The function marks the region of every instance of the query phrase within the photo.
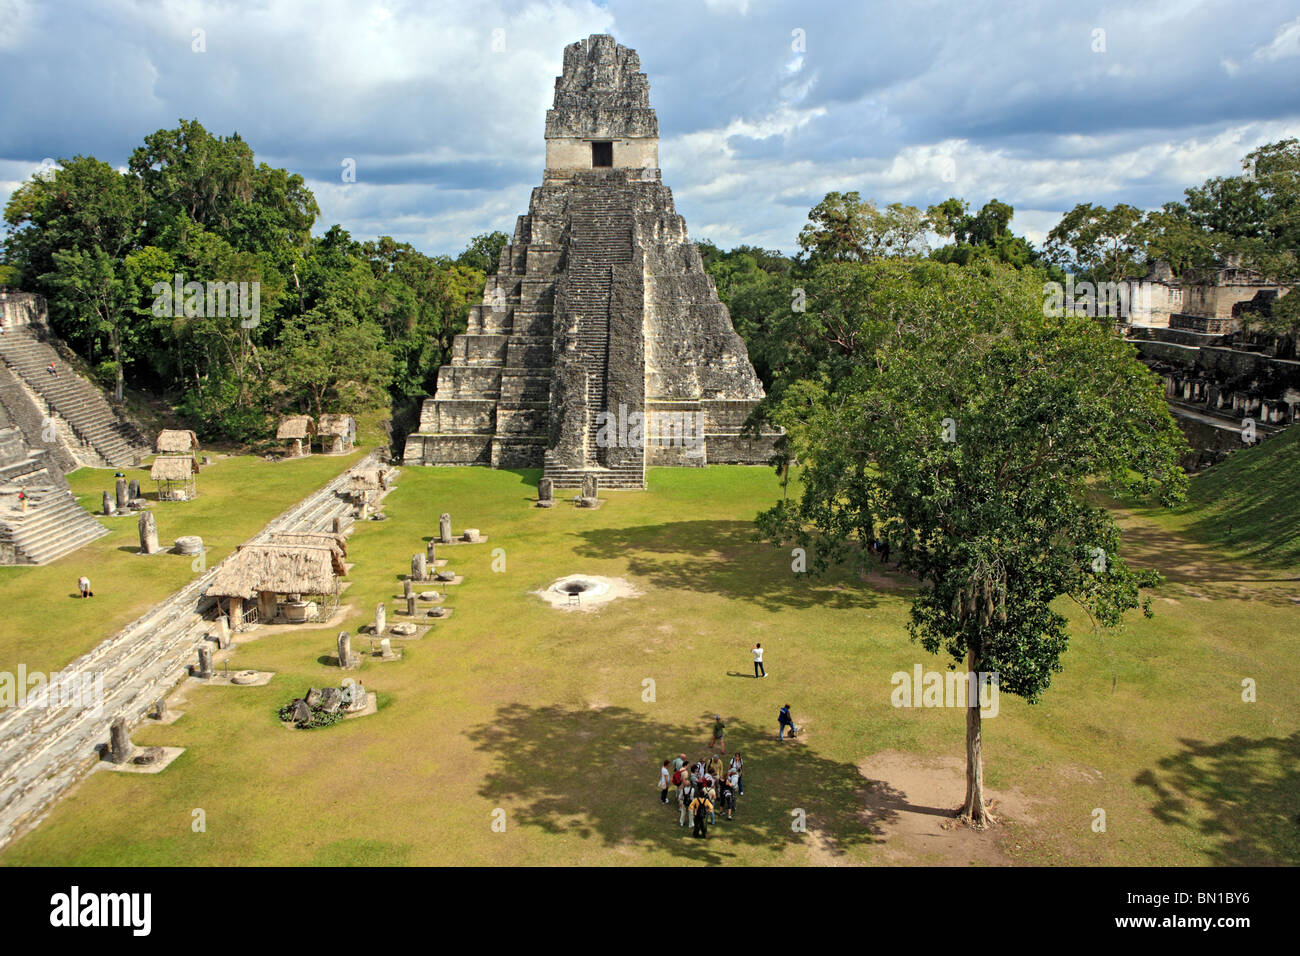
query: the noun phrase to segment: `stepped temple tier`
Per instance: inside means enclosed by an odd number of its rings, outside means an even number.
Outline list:
[[[585,475],[596,474],[601,487],[644,488],[646,466],[701,466],[711,463],[766,464],[776,432],[752,440],[741,435],[741,425],[764,394],[746,351],[661,178],[658,163],[658,126],[637,54],[604,34],[568,46],[545,127],[546,172],[501,256],[498,274],[488,279],[483,304],[472,308],[466,333],[455,337],[451,362],[439,370],[435,397],[424,402],[419,428],[407,438],[403,459],[409,464],[541,467],[557,487],[579,487]]]

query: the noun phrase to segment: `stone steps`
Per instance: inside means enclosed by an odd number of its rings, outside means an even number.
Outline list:
[[[99,389],[77,374],[42,337],[50,334],[44,326],[35,323],[13,329],[0,338],[0,358],[46,405],[51,413],[64,421],[78,440],[101,460],[87,463],[119,467],[137,465],[149,451],[148,442],[112,409]],[[57,373],[51,375],[47,369],[52,361]]]
[[[51,489],[43,496],[33,492],[26,513],[8,514],[4,519],[3,535],[13,547],[19,562],[37,565],[45,564],[77,549],[89,542],[109,533],[109,529],[103,526],[79,505],[70,491],[59,489]]]
[[[19,832],[38,823],[61,794],[96,763],[96,745],[106,741],[110,725],[117,716],[125,716],[130,726],[140,722],[156,700],[182,679],[204,641],[212,602],[203,595],[220,565],[202,572],[196,579],[64,669],[68,674],[102,676],[104,695],[101,711],[75,703],[46,707],[30,704],[0,711],[0,847]],[[273,520],[251,540],[263,540],[278,531],[331,531],[334,516],[349,516],[352,506],[345,496],[349,477],[344,473]]]

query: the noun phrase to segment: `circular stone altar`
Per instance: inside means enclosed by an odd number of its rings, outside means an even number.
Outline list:
[[[625,580],[584,574],[574,574],[559,579],[540,591],[534,592],[553,607],[565,610],[576,609],[591,609],[623,597],[635,596],[638,592]]]

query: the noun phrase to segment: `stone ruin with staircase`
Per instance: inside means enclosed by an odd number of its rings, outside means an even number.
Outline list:
[[[44,298],[26,293],[0,292],[0,313],[5,331],[0,337],[0,564],[45,564],[108,532],[105,528],[75,501],[64,475],[80,467],[127,467],[137,465],[151,449],[143,435],[111,406],[100,389],[81,376],[60,355],[58,343],[48,325]],[[28,497],[25,508],[19,500],[20,491]]]
[[[766,464],[776,433],[743,436],[740,428],[764,393],[741,341],[659,174],[657,121],[637,54],[604,34],[568,45],[545,126],[547,169],[485,289],[483,304],[472,308],[466,333],[455,337],[451,361],[439,370],[435,396],[424,403],[418,429],[407,437],[403,460],[409,464],[538,468],[560,488],[581,488],[584,476],[597,476],[601,488],[644,488],[647,466],[701,466],[712,463]]]

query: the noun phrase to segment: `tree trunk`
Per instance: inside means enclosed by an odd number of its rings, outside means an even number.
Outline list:
[[[959,816],[963,822],[976,829],[983,829],[995,822],[985,806],[983,790],[982,753],[982,722],[977,678],[974,698],[967,701],[966,717],[967,785],[965,803]],[[969,650],[967,657],[968,672],[977,673],[977,662],[974,650]]]
[[[124,399],[124,377],[121,359],[121,349],[120,338],[117,328],[113,326],[111,332],[111,341],[116,369],[115,400],[120,404]]]

